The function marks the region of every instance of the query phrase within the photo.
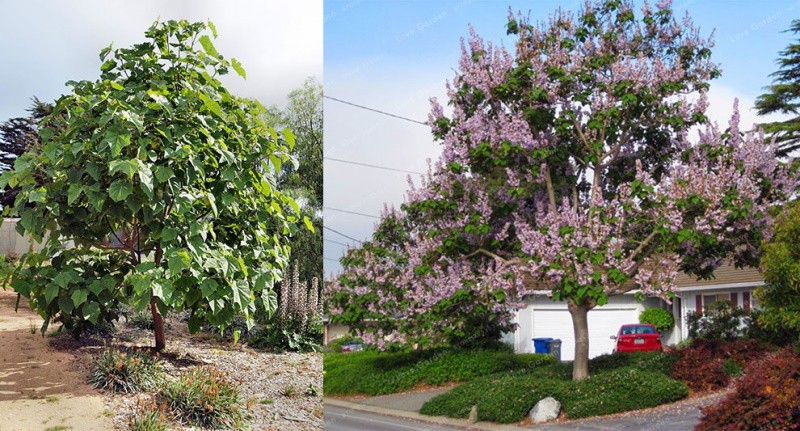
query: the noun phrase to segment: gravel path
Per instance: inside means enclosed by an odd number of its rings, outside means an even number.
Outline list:
[[[249,414],[247,424],[250,430],[323,430],[322,381],[322,355],[318,353],[266,353],[240,345],[235,345],[210,334],[189,335],[185,324],[171,318],[166,333],[167,347],[164,353],[166,370],[171,375],[176,376],[188,367],[201,365],[210,366],[227,373],[239,384],[241,399]],[[138,409],[137,404],[148,399],[152,395],[146,394],[129,395],[121,394],[105,394],[107,408],[114,413],[114,430],[127,430],[130,418]],[[78,346],[67,336],[57,336],[53,343],[80,353],[74,364],[75,368],[86,374],[91,368],[93,359],[104,347],[85,341]],[[152,332],[128,328],[120,324],[120,330],[106,343],[116,347],[153,346]],[[196,430],[190,427],[175,427],[175,431]]]

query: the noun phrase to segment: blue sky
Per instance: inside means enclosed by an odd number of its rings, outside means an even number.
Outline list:
[[[324,83],[326,95],[420,121],[426,121],[431,95],[443,100],[445,80],[453,78],[460,49],[459,39],[468,34],[469,24],[486,40],[511,44],[504,32],[508,9],[529,13],[534,22],[545,18],[559,7],[576,11],[584,2],[546,0],[530,1],[448,0],[432,1],[420,0],[396,1],[324,0]],[[338,162],[334,158],[423,173],[427,166],[426,159],[437,159],[440,150],[425,126],[325,100],[325,207],[325,225],[358,240],[369,237],[376,219],[339,211],[343,210],[378,216],[384,203],[399,204],[408,185],[406,174]],[[721,125],[729,118],[734,98],[739,98],[744,126],[763,120],[750,109],[755,99],[771,81],[769,74],[776,70],[775,59],[795,35],[785,32],[792,20],[800,18],[800,0],[759,2],[739,0],[719,1],[674,1],[673,8],[681,17],[686,10],[705,36],[714,31],[713,59],[722,66],[723,76],[711,83],[709,115]],[[326,274],[340,270],[337,260],[349,244],[357,242],[325,230],[324,254]]]

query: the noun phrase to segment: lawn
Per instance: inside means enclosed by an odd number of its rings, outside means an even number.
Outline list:
[[[327,353],[324,358],[324,395],[338,395],[357,394],[376,395],[400,392],[422,384],[438,386],[453,382],[466,382],[478,377],[503,372],[530,370],[550,366],[556,363],[551,355],[525,354],[515,354],[508,350],[478,350],[435,349],[431,350],[404,352],[388,352],[366,351],[347,353]]]

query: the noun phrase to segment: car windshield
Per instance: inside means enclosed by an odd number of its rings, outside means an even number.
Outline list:
[[[643,334],[655,334],[656,332],[653,327],[649,326],[629,326],[622,328],[622,335]]]

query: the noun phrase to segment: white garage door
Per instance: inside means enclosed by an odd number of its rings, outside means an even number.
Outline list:
[[[589,357],[592,358],[604,354],[611,353],[614,346],[614,340],[609,339],[611,335],[615,335],[622,324],[639,322],[637,308],[631,308],[596,308],[588,312],[589,346]],[[534,306],[533,313],[533,338],[550,337],[562,340],[561,355],[562,360],[573,360],[575,349],[574,333],[571,316],[566,309],[538,308]]]

